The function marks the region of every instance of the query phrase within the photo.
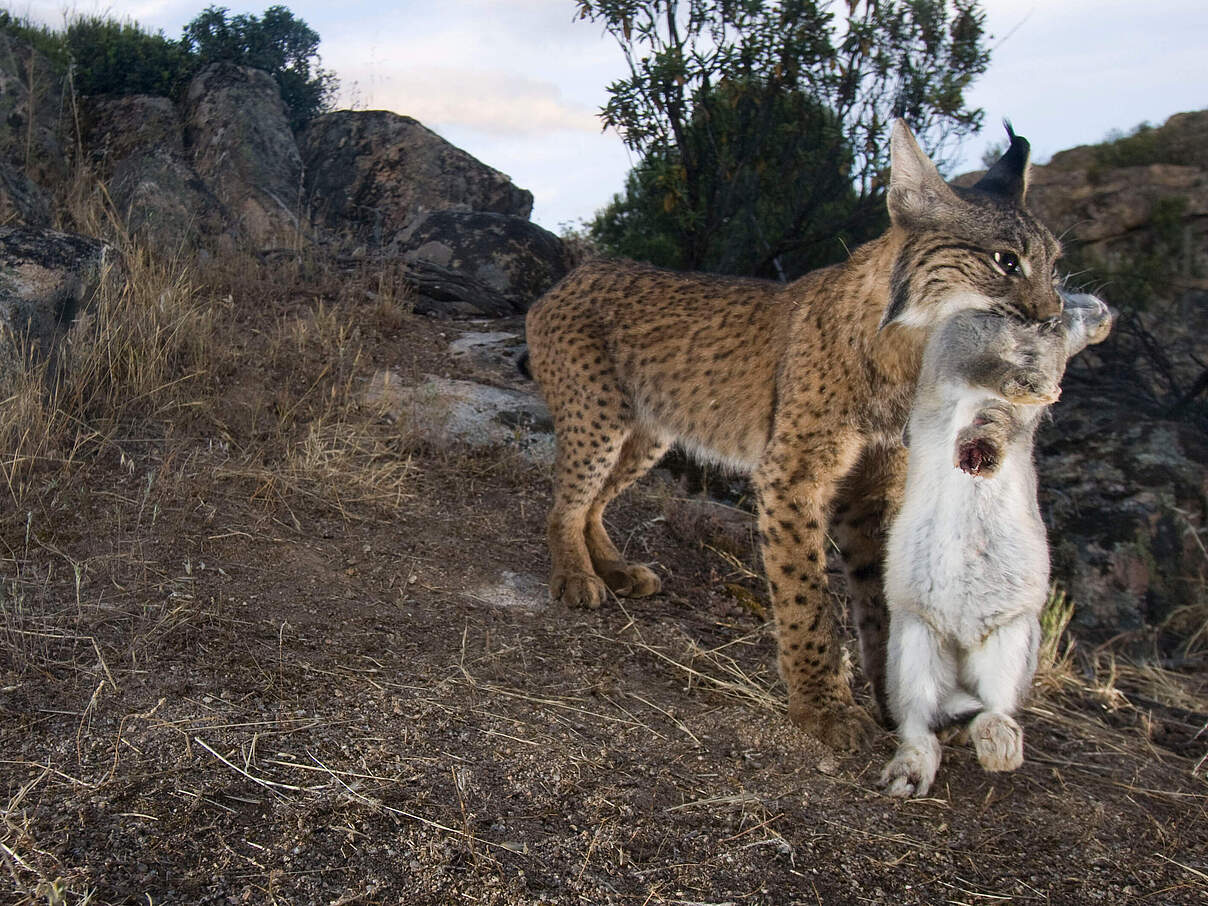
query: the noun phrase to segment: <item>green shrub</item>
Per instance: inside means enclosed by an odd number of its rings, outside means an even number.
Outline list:
[[[65,71],[70,65],[76,90],[85,95],[114,94],[150,94],[179,99],[190,79],[203,67],[213,62],[223,61],[263,69],[274,76],[288,110],[291,126],[296,129],[329,107],[339,84],[334,75],[318,66],[319,35],[284,6],[270,6],[261,17],[245,14],[230,16],[225,8],[209,6],[186,26],[179,42],[143,29],[136,23],[94,16],[74,18],[61,32],[0,11],[0,31],[31,45]]]
[[[0,10],[0,32],[27,44],[61,67],[65,67],[69,58],[61,35],[48,27],[32,23],[29,19],[16,17],[4,10]]]
[[[71,22],[63,35],[64,44],[74,67],[73,75],[76,88],[81,94],[149,94],[177,98],[196,68],[196,62],[181,43],[170,40],[161,33],[152,34],[144,31],[136,24],[95,17],[84,17]]]
[[[1108,136],[1108,140],[1094,148],[1096,164],[1102,167],[1142,166],[1152,164],[1181,164],[1190,163],[1171,143],[1165,133],[1144,121],[1125,136],[1117,132]]]
[[[229,17],[226,8],[210,6],[185,27],[181,42],[200,67],[219,60],[262,69],[274,75],[290,114],[291,126],[299,128],[316,115],[330,108],[338,83],[335,75],[318,67],[319,35],[302,20],[295,17],[285,6],[268,7],[261,17],[245,14]]]

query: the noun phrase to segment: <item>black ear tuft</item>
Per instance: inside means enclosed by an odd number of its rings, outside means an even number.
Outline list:
[[[1002,156],[972,188],[984,193],[1005,198],[1019,204],[1023,202],[1027,186],[1027,173],[1030,154],[1030,145],[1027,139],[1015,134],[1009,120],[1003,120],[1010,142],[1009,147]]]

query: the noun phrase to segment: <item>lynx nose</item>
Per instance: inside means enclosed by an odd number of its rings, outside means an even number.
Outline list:
[[[1058,291],[1044,297],[1038,304],[1036,314],[1037,320],[1044,321],[1059,317],[1063,310],[1065,298],[1063,293]]]

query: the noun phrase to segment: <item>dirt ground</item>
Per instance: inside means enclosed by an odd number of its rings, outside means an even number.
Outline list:
[[[747,515],[691,497],[664,472],[640,484],[610,511],[610,526],[636,559],[657,565],[666,592],[585,612],[545,601],[548,469],[504,448],[475,451],[351,405],[377,368],[394,368],[405,380],[467,372],[446,350],[462,329],[363,302],[284,294],[265,300],[235,297],[220,331],[226,354],[178,407],[128,420],[5,506],[0,532],[0,863],[0,901],[15,903],[537,904],[1205,903],[1208,899],[1206,678],[1168,673],[1144,687],[1139,669],[1089,675],[1075,658],[1072,675],[1047,679],[1023,715],[1028,759],[1013,775],[984,774],[970,749],[949,745],[933,796],[903,803],[882,797],[875,782],[894,745],[887,733],[870,753],[838,758],[787,725]]]

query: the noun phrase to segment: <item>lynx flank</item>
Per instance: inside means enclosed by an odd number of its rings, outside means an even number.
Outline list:
[[[1032,681],[1040,632],[1038,618],[1048,592],[1049,558],[1044,526],[1038,509],[1032,449],[1035,429],[1047,405],[1056,400],[1068,357],[1107,337],[1112,322],[1106,307],[1095,296],[1070,294],[1061,318],[1045,324],[1023,323],[979,311],[958,312],[935,331],[927,345],[908,428],[909,462],[902,506],[890,532],[884,581],[890,614],[888,690],[901,744],[880,778],[892,796],[926,796],[942,757],[935,729],[966,722],[981,765],[989,771],[1013,770],[1023,762],[1023,733],[1012,716]]]
[[[787,685],[789,717],[794,723],[836,748],[858,748],[876,727],[854,700],[842,668],[840,641],[827,592],[824,539],[829,519],[844,562],[866,672],[885,711],[885,648],[888,619],[880,582],[885,527],[895,510],[906,463],[900,443],[929,329],[957,310],[978,308],[1024,319],[1046,320],[1061,310],[1051,275],[1059,244],[1021,205],[1028,144],[1016,136],[1001,160],[971,190],[948,187],[902,121],[892,131],[889,199],[890,229],[840,263],[787,284],[671,272],[627,261],[593,261],[572,272],[531,309],[526,320],[531,367],[553,416],[557,439],[553,505],[548,522],[552,596],[573,605],[598,607],[608,592],[636,597],[658,592],[661,581],[648,567],[626,563],[603,527],[606,504],[649,469],[674,441],[700,456],[750,472],[757,495],[759,532],[777,628],[779,669]]]

